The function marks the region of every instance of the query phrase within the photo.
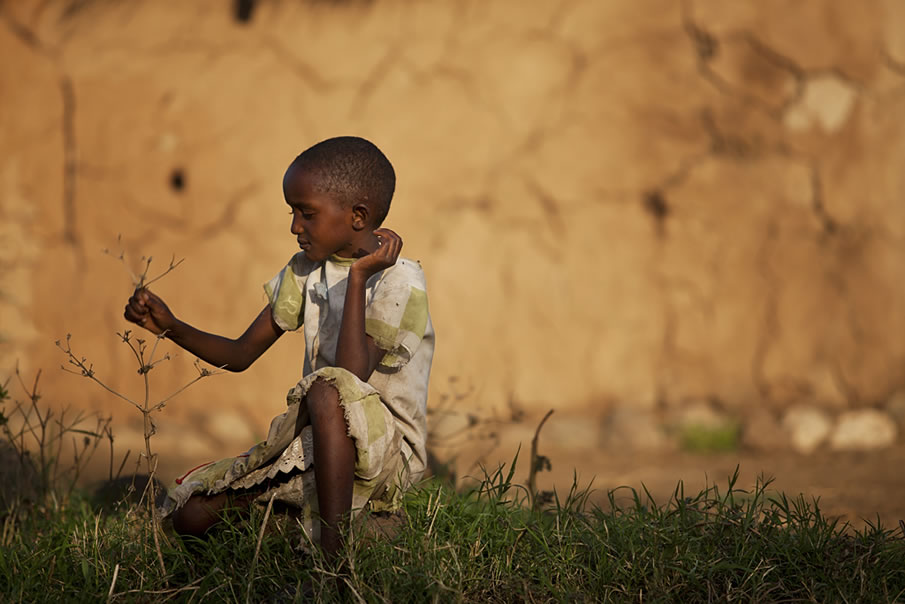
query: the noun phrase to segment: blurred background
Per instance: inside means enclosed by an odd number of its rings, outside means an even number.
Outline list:
[[[180,318],[208,331],[237,337],[265,303],[262,287],[297,250],[280,190],[283,171],[298,152],[327,137],[349,134],[370,138],[387,154],[398,172],[397,193],[386,225],[403,235],[405,256],[421,261],[427,275],[432,316],[438,336],[430,396],[432,445],[438,464],[462,476],[527,451],[542,415],[554,409],[540,436],[540,449],[554,464],[543,485],[570,484],[574,469],[600,489],[644,481],[669,490],[678,479],[720,479],[739,462],[746,474],[775,473],[782,486],[818,495],[852,518],[877,512],[905,518],[905,487],[894,471],[905,462],[905,5],[904,0],[570,0],[556,1],[270,0],[8,0],[0,3],[0,381],[22,400],[15,367],[29,387],[39,369],[44,403],[112,416],[117,454],[143,446],[141,415],[94,384],[59,370],[67,357],[53,343],[71,333],[71,346],[110,387],[141,398],[144,386],[133,357],[116,333],[129,328],[121,315],[143,257],[152,256],[151,276],[164,272],[173,257],[186,261],[152,287]],[[265,433],[301,372],[304,338],[292,333],[245,373],[205,378],[159,412],[154,444],[165,481],[204,461],[238,453]],[[192,357],[167,342],[158,349],[173,358],[151,374],[151,398],[161,400],[196,375]]]

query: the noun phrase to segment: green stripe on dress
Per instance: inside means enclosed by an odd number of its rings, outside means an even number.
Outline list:
[[[428,310],[427,295],[425,291],[411,287],[411,292],[407,302],[399,328],[401,330],[408,331],[416,335],[419,339],[423,337],[426,329],[428,318]]]
[[[283,271],[279,281],[278,289],[275,293],[268,283],[264,287],[269,299],[274,318],[278,324],[292,330],[298,329],[302,322],[301,318],[304,307],[304,297],[298,285],[291,267],[287,266]]]
[[[378,319],[367,318],[365,322],[365,328],[366,334],[372,337],[379,348],[386,351],[391,350],[395,348],[399,329]]]

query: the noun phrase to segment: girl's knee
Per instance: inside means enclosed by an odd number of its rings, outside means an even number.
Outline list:
[[[178,535],[185,536],[202,537],[220,518],[219,513],[223,506],[225,496],[221,494],[210,497],[198,495],[193,496],[180,508],[173,513],[173,526]]]
[[[311,385],[305,397],[305,403],[310,415],[314,416],[325,411],[332,411],[340,405],[340,400],[339,393],[335,386],[329,380],[322,378],[317,378]]]
[[[318,377],[311,385],[308,391],[306,398],[316,398],[330,397],[328,398],[338,397],[338,391],[335,384],[330,380],[323,377]]]
[[[316,450],[319,444],[341,442],[348,438],[349,430],[339,392],[333,383],[328,380],[318,378],[309,389],[305,401],[313,433]]]

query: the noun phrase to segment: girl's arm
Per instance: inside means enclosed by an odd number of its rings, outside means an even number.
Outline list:
[[[351,372],[363,381],[367,381],[385,354],[365,332],[365,292],[367,280],[376,273],[394,265],[402,248],[402,240],[396,233],[388,229],[378,229],[373,232],[381,239],[381,245],[374,252],[356,261],[350,268],[336,355],[336,365]]]
[[[236,372],[244,371],[284,333],[274,322],[269,304],[263,309],[240,337],[236,339],[231,339],[201,331],[177,319],[162,300],[150,291],[142,289],[136,291],[130,299],[124,314],[126,319],[141,326],[158,335],[162,333],[184,349],[212,365]]]
[[[355,448],[346,423],[337,392],[317,380],[308,392],[307,403],[312,425],[315,463],[314,468],[318,502],[322,521],[320,543],[328,557],[332,558],[342,545],[342,527],[351,508],[354,482]],[[368,277],[396,263],[403,241],[394,233],[386,229],[378,229],[373,232],[380,238],[381,244],[374,252],[356,261],[350,268],[335,361],[337,366],[347,370],[366,382],[384,354],[365,332],[365,288]]]

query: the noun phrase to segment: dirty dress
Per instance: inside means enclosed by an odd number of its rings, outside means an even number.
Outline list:
[[[272,420],[267,438],[238,456],[204,464],[179,477],[169,489],[162,510],[165,517],[183,505],[195,493],[210,494],[255,490],[259,504],[272,500],[298,509],[301,521],[315,541],[320,536],[314,468],[312,430],[304,402],[305,394],[316,379],[323,378],[336,387],[356,453],[352,508],[353,515],[368,507],[374,512],[398,509],[403,491],[422,476],[426,465],[426,399],[435,338],[429,314],[424,275],[419,263],[400,257],[395,265],[371,277],[366,284],[365,331],[386,354],[366,383],[348,371],[334,366],[349,269],[354,260],[335,256],[316,264],[299,251],[264,287],[275,323],[286,332],[303,328],[306,345],[302,379],[287,392],[287,411]]]

